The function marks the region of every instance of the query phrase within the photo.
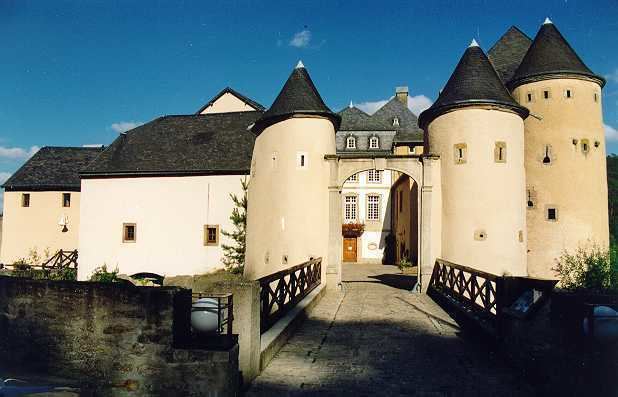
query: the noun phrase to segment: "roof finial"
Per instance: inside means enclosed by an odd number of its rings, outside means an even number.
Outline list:
[[[295,68],[297,68],[295,69],[304,68],[305,67],[301,60],[299,60]]]
[[[469,48],[472,47],[479,47],[479,46],[476,40],[474,39],[472,39],[471,44],[470,42]]]
[[[549,24],[553,24],[553,22],[549,19],[551,18],[547,17],[546,18],[543,24],[544,25]]]

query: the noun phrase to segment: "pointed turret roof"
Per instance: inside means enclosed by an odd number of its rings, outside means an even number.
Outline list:
[[[301,61],[294,69],[277,97],[271,106],[255,124],[252,130],[259,134],[263,129],[270,125],[289,117],[296,115],[307,115],[322,116],[327,118],[332,121],[336,129],[338,128],[341,120],[340,116],[334,113],[326,106],[307,71]]]
[[[530,47],[510,82],[509,87],[513,88],[517,86],[528,82],[542,80],[559,76],[583,77],[592,79],[596,81],[602,86],[605,84],[605,80],[601,77],[595,74],[588,68],[551,21],[547,19],[540,28]]]
[[[510,81],[529,48],[532,42],[530,38],[515,26],[511,26],[500,38],[488,52],[487,55],[504,84]]]
[[[492,105],[502,107],[514,111],[524,118],[529,114],[528,110],[517,103],[502,82],[485,54],[479,46],[470,46],[466,50],[438,98],[431,107],[420,114],[419,119],[419,125],[423,130],[434,119],[444,113],[457,108],[476,105]]]

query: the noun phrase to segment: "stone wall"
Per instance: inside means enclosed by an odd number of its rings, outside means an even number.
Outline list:
[[[219,396],[236,395],[239,383],[237,343],[223,352],[193,348],[190,337],[191,290],[171,287],[137,287],[115,284],[78,282],[39,281],[0,276],[0,362],[6,373],[41,373],[75,380],[81,388],[83,395],[215,395]]]

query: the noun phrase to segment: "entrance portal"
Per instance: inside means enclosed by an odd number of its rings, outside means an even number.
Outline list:
[[[343,262],[357,262],[357,238],[343,238]]]

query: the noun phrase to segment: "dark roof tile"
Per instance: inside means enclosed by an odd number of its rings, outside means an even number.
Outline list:
[[[488,52],[487,55],[504,84],[510,81],[532,43],[531,39],[515,26],[511,26],[507,31],[494,45]]]
[[[418,118],[412,113],[408,107],[395,97],[393,98],[371,116],[373,120],[377,120],[381,123],[390,126],[389,128],[396,131],[395,139],[395,143],[419,142],[423,142],[423,132],[418,126]],[[393,125],[394,118],[398,118],[399,125]]]

